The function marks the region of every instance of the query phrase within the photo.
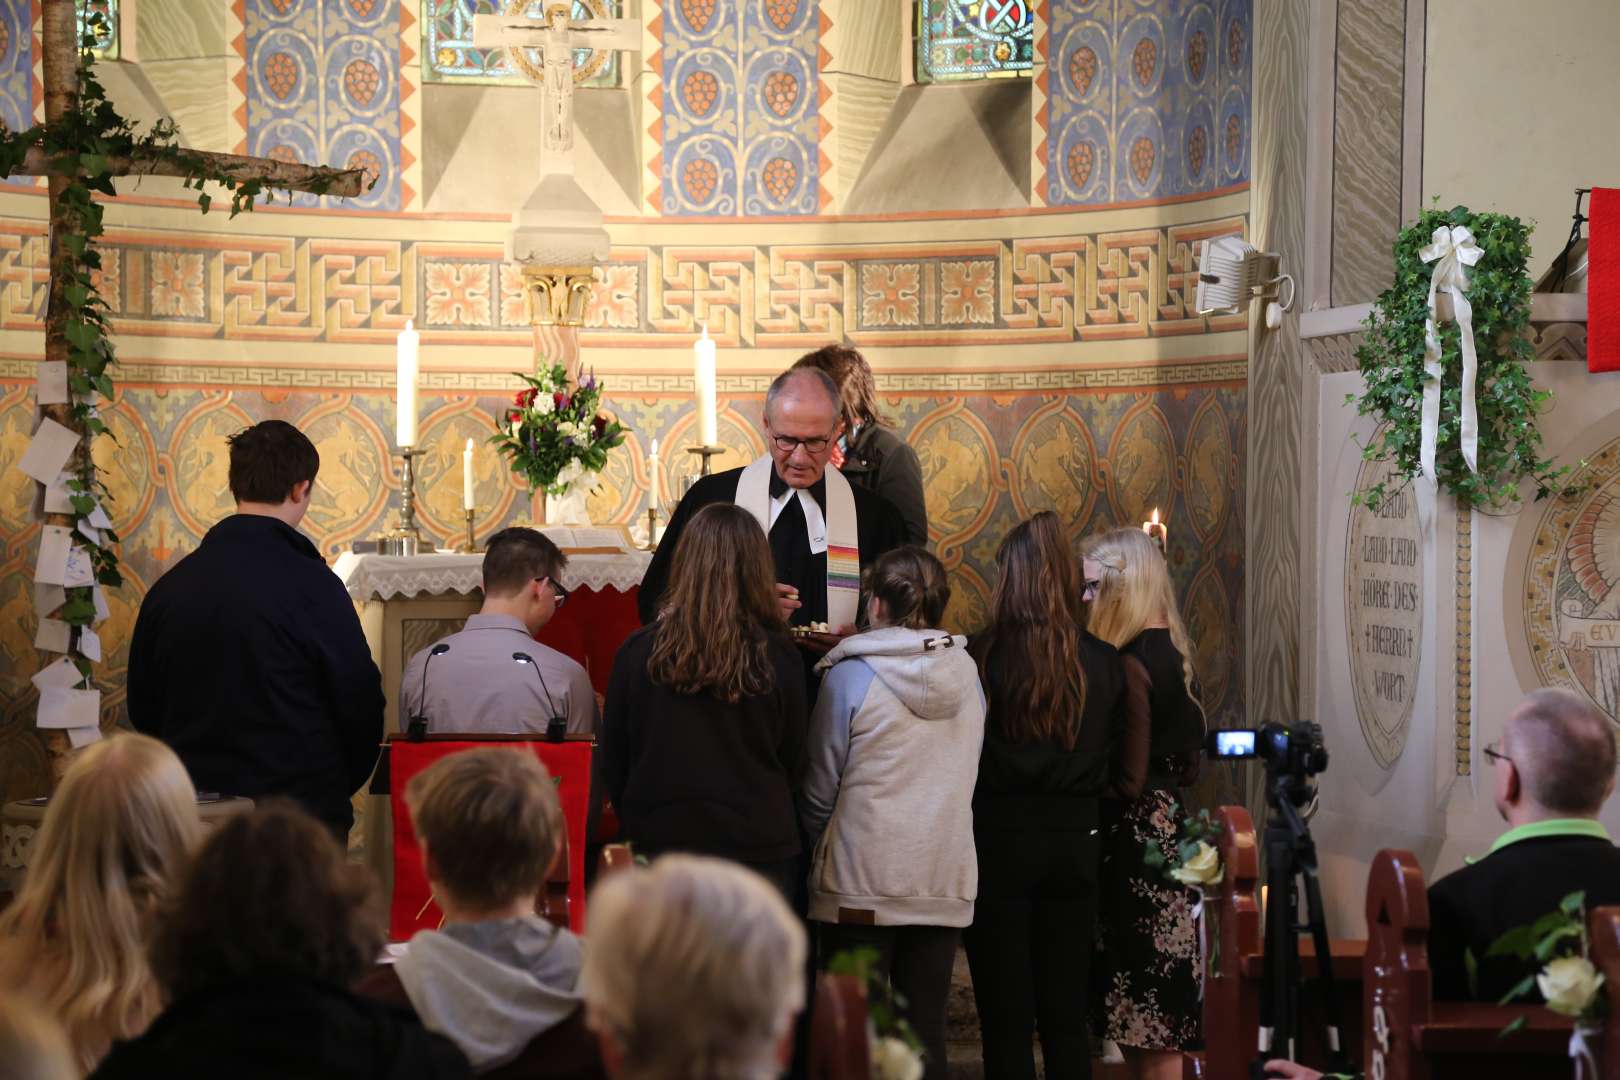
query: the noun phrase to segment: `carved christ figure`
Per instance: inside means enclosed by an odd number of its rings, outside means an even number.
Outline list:
[[[513,68],[542,88],[541,119],[543,156],[542,172],[571,172],[571,152],[574,144],[573,95],[577,74],[574,59],[576,49],[638,51],[642,26],[636,19],[572,20],[566,2],[548,5],[543,21],[522,14],[525,3],[509,3],[505,15],[476,15],[474,22],[474,44],[484,48],[503,47]],[[533,63],[529,53],[540,52],[540,65]]]

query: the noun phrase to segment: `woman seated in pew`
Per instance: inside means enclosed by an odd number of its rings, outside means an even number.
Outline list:
[[[979,883],[973,922],[964,937],[981,1024],[985,1075],[1016,1080],[1035,1077],[1032,1042],[1038,1025],[1047,1076],[1090,1076],[1091,1060],[1086,1020],[1097,901],[1099,798],[1109,784],[1109,748],[1124,724],[1124,677],[1117,651],[1079,625],[1079,569],[1062,528],[1054,514],[1045,511],[1014,527],[999,545],[991,627],[972,644],[989,704],[973,808]]]
[[[759,876],[725,860],[668,854],[647,867],[631,867],[605,877],[591,894],[589,939],[582,978],[589,1027],[597,1034],[609,1076],[626,1080],[768,1080],[780,1075],[791,1057],[794,1019],[804,1005],[805,931],[777,890]]]
[[[140,1037],[115,1044],[93,1076],[98,1080],[202,1076],[249,1080],[260,1078],[362,1076],[392,1080],[436,1080],[469,1076],[467,1061],[456,1046],[391,1006],[355,995],[347,989],[375,961],[385,940],[383,907],[369,870],[348,860],[329,830],[289,800],[273,799],[214,828],[171,898],[161,907],[151,943],[151,963],[169,1004]]]
[[[94,744],[69,768],[51,801],[33,845],[31,864],[19,894],[0,918],[0,985],[26,992],[64,1027],[81,1071],[93,1069],[115,1039],[131,1038],[142,1032],[161,1007],[161,992],[147,961],[147,939],[153,908],[168,895],[202,835],[193,785],[178,757],[164,744],[145,735],[122,734]]]
[[[961,928],[971,923],[977,882],[971,802],[983,739],[985,703],[975,664],[965,650],[966,640],[938,630],[951,594],[943,565],[925,549],[907,546],[881,555],[866,573],[868,631],[844,639],[817,666],[825,675],[812,717],[810,763],[802,797],[801,818],[814,852],[810,877],[809,917],[818,923],[822,965],[844,951],[867,947],[878,950],[878,973],[906,1003],[902,1012],[922,1041],[929,1078],[946,1075],[946,1007]]]
[[[580,939],[535,914],[536,899],[561,851],[564,823],[555,783],[536,756],[524,749],[486,748],[449,754],[411,779],[404,794],[434,899],[445,915],[441,929],[418,931],[395,964],[380,967],[359,984],[359,991],[411,1010],[428,1029],[452,1039],[480,1075],[502,1078],[600,1077],[601,1066],[595,1043],[585,1028],[577,985],[582,959]]]
[[[1105,800],[1101,901],[1098,919],[1101,1034],[1120,1045],[1130,1075],[1143,1080],[1179,1080],[1183,1053],[1201,1045],[1200,957],[1192,895],[1143,861],[1149,844],[1171,859],[1184,838],[1183,822],[1188,813],[1183,792],[1198,776],[1205,723],[1191,663],[1191,645],[1176,603],[1165,559],[1154,541],[1139,529],[1123,528],[1090,539],[1081,552],[1088,586],[1094,581],[1089,619],[1090,631],[1120,650],[1126,679],[1127,728],[1111,797]]]
[[[606,694],[596,765],[603,793],[618,810],[624,838],[646,857],[675,850],[728,858],[761,873],[791,899],[802,891],[801,842],[794,801],[805,767],[808,718],[803,660],[789,636],[776,597],[774,565],[766,535],[749,512],[729,502],[705,506],[687,524],[674,555],[668,584],[657,619],[628,637],[616,656]]]

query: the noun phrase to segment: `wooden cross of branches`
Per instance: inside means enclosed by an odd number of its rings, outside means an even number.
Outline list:
[[[104,368],[114,359],[105,335],[110,328],[96,297],[91,272],[100,265],[90,241],[101,232],[101,206],[90,198],[90,191],[113,195],[113,177],[151,175],[182,177],[199,192],[199,204],[206,213],[210,197],[202,190],[205,180],[223,184],[233,191],[232,213],[251,208],[255,195],[267,188],[350,197],[362,194],[364,171],[193,150],[165,141],[172,127],[136,138],[92,79],[85,84],[95,92],[81,97],[80,49],[74,0],[45,0],[41,6],[45,125],[25,133],[9,133],[0,151],[0,175],[47,176],[50,231],[44,361],[67,361],[73,403],[43,405],[44,416],[78,433],[80,441],[68,469],[86,480],[76,489],[75,514],[47,513],[45,523],[73,530],[84,517],[95,475],[88,442],[105,429],[90,407],[95,394],[111,397],[111,381]],[[69,589],[61,618],[77,628],[69,654],[88,683],[89,663],[82,650],[83,630],[94,624],[89,590]],[[114,535],[91,550],[98,582],[111,586],[119,583]],[[49,738],[58,776],[66,754],[54,731]]]

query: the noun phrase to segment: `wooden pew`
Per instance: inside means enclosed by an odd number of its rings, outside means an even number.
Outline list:
[[[1568,1054],[1573,1022],[1538,1005],[1433,1001],[1427,950],[1429,923],[1426,888],[1418,861],[1410,852],[1386,849],[1376,855],[1369,873],[1366,914],[1369,930],[1364,987],[1365,998],[1364,1053],[1370,1072],[1391,1080],[1504,1080],[1523,1077],[1552,1078],[1576,1076]],[[1602,974],[1612,1003],[1620,985],[1620,908],[1597,908],[1587,915],[1592,959]],[[1600,1076],[1620,1079],[1620,1023],[1609,1023],[1591,1047],[1600,1059]],[[1498,1034],[1520,1015],[1528,1018],[1524,1028],[1504,1037]]]
[[[809,1074],[812,1080],[870,1080],[871,1071],[867,1005],[864,986],[856,976],[822,973],[817,979],[811,1018],[811,1042],[809,1050]]]
[[[1222,806],[1214,814],[1222,829],[1217,842],[1224,871],[1221,884],[1206,892],[1206,955],[1208,961],[1203,1010],[1205,1049],[1201,1061],[1190,1055],[1187,1073],[1220,1080],[1245,1077],[1258,1048],[1260,987],[1265,975],[1260,897],[1258,837],[1250,814],[1242,807]],[[1360,1025],[1360,984],[1365,941],[1332,939],[1330,943],[1331,962],[1341,1009],[1341,1038],[1353,1059],[1357,1057],[1355,1033]],[[1300,1056],[1307,1061],[1326,1060],[1323,1029],[1325,1013],[1315,980],[1318,970],[1313,942],[1307,934],[1300,942],[1302,969],[1307,981],[1300,995]]]

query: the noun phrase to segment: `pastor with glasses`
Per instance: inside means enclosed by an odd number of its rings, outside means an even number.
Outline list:
[[[829,462],[844,429],[839,387],[824,372],[811,368],[793,368],[775,378],[767,391],[762,426],[768,453],[749,465],[699,479],[678,504],[640,587],[639,610],[644,624],[655,619],[666,590],[671,563],[686,524],[699,509],[711,503],[732,502],[746,509],[767,533],[775,566],[778,601],[791,627],[809,628],[825,625],[827,634],[800,634],[799,641],[813,652],[825,652],[841,634],[853,632],[859,609],[861,570],[883,553],[906,543],[905,524],[889,500],[852,485]]]

